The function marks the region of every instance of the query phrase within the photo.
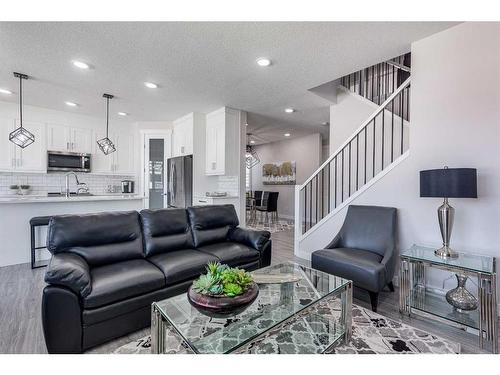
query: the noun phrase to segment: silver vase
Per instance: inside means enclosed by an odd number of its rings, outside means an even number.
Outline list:
[[[457,287],[447,292],[446,297],[447,302],[453,306],[458,312],[469,311],[474,310],[478,308],[478,301],[474,295],[466,289],[465,285],[468,278],[467,276],[463,275],[456,274],[458,285]]]

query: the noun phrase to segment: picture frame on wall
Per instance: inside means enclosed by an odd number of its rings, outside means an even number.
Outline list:
[[[262,169],[262,180],[264,185],[296,185],[296,161],[278,161],[280,162],[275,162],[263,164]]]

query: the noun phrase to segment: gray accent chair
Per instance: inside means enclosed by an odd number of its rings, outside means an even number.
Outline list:
[[[370,296],[372,311],[377,310],[379,292],[387,285],[391,292],[395,290],[392,281],[394,274],[396,260],[395,256],[397,213],[396,208],[388,207],[350,205],[343,225],[338,234],[325,249],[314,251],[312,255],[312,267],[319,270],[341,277],[352,280],[355,286],[367,290]]]

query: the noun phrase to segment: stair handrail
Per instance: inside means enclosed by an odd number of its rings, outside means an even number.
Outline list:
[[[333,152],[330,156],[304,183],[299,186],[299,190],[304,189],[307,184],[318,174],[320,173],[322,169],[330,163],[348,144],[354,140],[357,135],[383,111],[390,102],[398,96],[400,92],[404,90],[411,82],[411,77],[410,77],[402,83],[368,118],[362,124],[334,153]],[[331,122],[329,126],[332,126]]]

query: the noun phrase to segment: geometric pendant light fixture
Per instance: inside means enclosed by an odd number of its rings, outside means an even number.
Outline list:
[[[101,151],[106,155],[110,154],[116,151],[115,145],[113,143],[109,138],[109,100],[113,98],[114,96],[110,94],[103,94],[103,97],[106,98],[106,137],[101,139],[97,141],[97,143]]]
[[[31,144],[35,141],[35,137],[33,134],[23,127],[23,102],[22,83],[23,79],[26,80],[29,78],[28,75],[20,73],[14,72],[14,77],[19,78],[20,84],[19,94],[20,100],[19,99],[20,107],[20,126],[9,134],[9,140],[15,144],[23,149]]]

